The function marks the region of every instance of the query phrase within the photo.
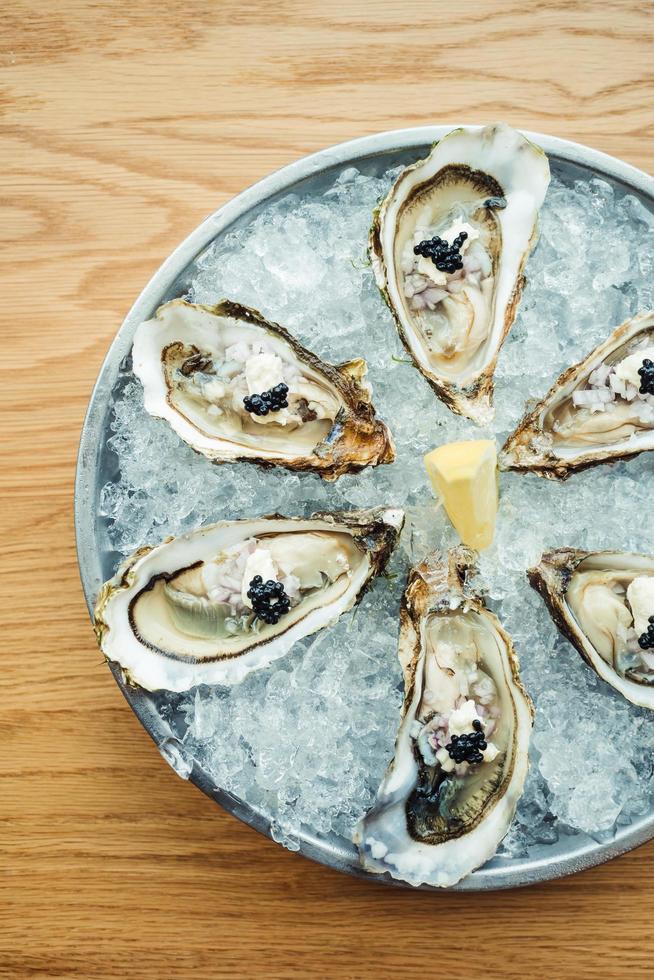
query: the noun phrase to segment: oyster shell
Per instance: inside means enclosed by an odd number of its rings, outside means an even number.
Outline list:
[[[511,822],[526,779],[533,707],[520,679],[518,661],[509,638],[494,615],[487,610],[471,579],[475,574],[474,553],[461,545],[446,556],[433,555],[411,570],[401,609],[399,656],[404,674],[405,697],[394,757],[382,781],[374,805],[358,826],[354,836],[365,868],[419,885],[451,886],[488,860],[495,852]]]
[[[361,598],[371,579],[383,570],[403,525],[404,515],[400,510],[379,508],[341,513],[321,513],[305,519],[273,515],[250,520],[226,521],[202,527],[154,547],[141,548],[128,558],[100,591],[94,611],[96,638],[107,660],[120,664],[128,681],[149,690],[184,691],[198,684],[237,684],[251,671],[265,666],[287,653],[294,642],[336,621]],[[275,598],[262,610],[250,590],[257,575],[265,583],[279,583],[288,602],[286,613],[269,617]]]
[[[538,212],[546,193],[550,177],[549,164],[543,151],[506,125],[498,124],[478,129],[458,128],[436,143],[429,156],[404,170],[374,216],[370,237],[370,254],[377,283],[395,319],[401,339],[414,362],[449,409],[484,425],[492,418],[493,374],[498,353],[515,317],[524,282],[523,269],[536,238]],[[436,260],[415,253],[415,248],[436,235],[451,245],[462,231],[467,237],[460,247],[461,268],[450,272],[437,269]]]
[[[651,632],[651,648],[648,639],[649,617],[654,618],[654,557],[625,552],[589,552],[571,548],[561,548],[543,554],[539,563],[527,572],[531,585],[543,598],[556,625],[598,675],[631,702],[642,707],[654,708],[654,628]],[[644,646],[639,643],[639,638],[644,636]]]
[[[573,472],[606,462],[629,458],[654,448],[654,394],[640,391],[642,362],[646,359],[654,360],[654,312],[646,311],[623,323],[582,361],[566,370],[532,411],[527,413],[507,441],[500,455],[501,469],[528,470],[550,479],[564,480]]]
[[[251,461],[264,465],[280,465],[292,470],[312,470],[328,480],[369,465],[392,462],[396,454],[391,435],[385,424],[376,418],[369,386],[365,383],[366,363],[360,359],[335,367],[324,362],[301,345],[282,326],[266,321],[257,311],[225,299],[214,307],[194,305],[180,299],[161,305],[154,318],[139,325],[133,344],[133,369],[143,384],[145,408],[151,415],[165,419],[184,441],[215,462]],[[245,409],[244,398],[269,392],[279,384],[287,386],[287,406],[258,415]]]

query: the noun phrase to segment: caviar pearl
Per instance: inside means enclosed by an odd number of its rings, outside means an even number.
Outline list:
[[[483,750],[488,747],[484,735],[482,723],[477,719],[472,723],[474,731],[460,735],[452,735],[451,740],[445,747],[450,757],[458,764],[465,762],[475,764],[483,761]]]
[[[267,624],[274,625],[278,622],[280,618],[290,610],[290,600],[285,591],[282,583],[271,580],[263,582],[262,576],[256,574],[250,582],[247,596],[251,601],[253,611],[257,617]]]
[[[640,376],[641,382],[639,390],[639,394],[654,394],[654,362],[648,358],[644,358],[641,368],[637,369]]]
[[[639,646],[644,650],[654,648],[654,628],[650,633],[651,625],[648,631],[641,634],[638,639]]]
[[[454,240],[450,246],[447,241],[437,236],[424,240],[414,246],[414,254],[429,258],[433,261],[439,271],[443,271],[452,274],[463,268],[463,261],[459,250],[469,235],[463,230]]]
[[[243,403],[246,411],[258,416],[264,416],[271,412],[275,412],[288,407],[287,397],[289,389],[286,384],[280,383],[271,389],[258,394],[247,395],[243,399]]]

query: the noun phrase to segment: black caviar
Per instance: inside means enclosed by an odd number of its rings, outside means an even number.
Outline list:
[[[483,751],[488,746],[484,735],[482,723],[477,719],[472,724],[474,731],[470,733],[465,733],[458,736],[452,734],[451,741],[445,747],[450,757],[458,764],[465,762],[473,764],[483,761]]]
[[[654,395],[654,363],[650,358],[645,358],[642,363],[642,367],[638,369],[638,374],[640,375],[641,381],[639,390],[640,394],[649,394]]]
[[[271,412],[275,412],[288,407],[287,397],[289,389],[286,384],[280,383],[272,388],[259,394],[248,395],[243,398],[243,403],[246,411],[258,416],[264,416]]]
[[[282,583],[271,580],[263,582],[262,576],[256,574],[251,581],[247,594],[252,603],[252,608],[257,617],[267,624],[272,625],[276,624],[282,616],[289,612],[290,606],[290,600],[285,591]]]
[[[460,253],[461,248],[468,236],[467,232],[461,231],[459,235],[454,239],[451,245],[445,240],[437,236],[422,241],[414,247],[414,254],[429,258],[433,261],[438,270],[450,273],[454,273],[463,268],[463,260]]]
[[[647,631],[640,635],[638,642],[641,649],[649,649],[654,648],[654,614],[648,618],[649,625]]]

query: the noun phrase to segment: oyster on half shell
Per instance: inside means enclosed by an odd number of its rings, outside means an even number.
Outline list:
[[[539,563],[527,572],[531,586],[542,596],[557,627],[598,675],[631,702],[642,707],[654,708],[654,557],[625,552],[589,552],[571,548],[563,548],[543,554]]]
[[[368,366],[360,359],[337,366],[327,364],[297,342],[284,328],[263,318],[257,311],[225,299],[212,308],[176,299],[159,307],[154,318],[144,322],[137,328],[133,348],[133,370],[143,384],[145,409],[153,416],[165,419],[184,441],[215,462],[251,461],[264,465],[278,465],[294,470],[311,470],[330,480],[370,465],[392,462],[396,455],[391,435],[385,424],[376,418],[369,385],[363,380]],[[287,389],[276,406],[265,405],[257,411],[247,409],[245,399],[265,397],[280,386]]]
[[[248,520],[226,521],[202,527],[154,547],[142,548],[129,557],[100,591],[94,614],[97,640],[107,660],[120,665],[127,680],[149,690],[184,691],[198,684],[234,684],[287,653],[294,642],[336,621],[341,614],[358,602],[372,578],[383,570],[403,525],[404,515],[400,510],[379,508],[341,513],[321,513],[309,518],[287,518],[277,515]]]
[[[400,613],[399,657],[404,674],[405,694],[394,757],[380,785],[374,805],[354,832],[364,868],[389,875],[415,885],[451,886],[492,857],[511,823],[526,778],[533,707],[519,677],[519,665],[510,639],[495,616],[489,612],[471,580],[475,574],[474,553],[461,545],[446,556],[434,554],[411,570]]]
[[[646,311],[623,323],[582,361],[565,370],[537,406],[525,415],[504,446],[500,456],[501,469],[532,471],[545,478],[564,480],[573,472],[606,462],[630,458],[654,447],[654,312]],[[652,377],[652,393],[647,391],[647,378]]]
[[[492,418],[493,374],[499,350],[514,320],[525,279],[522,271],[536,239],[538,214],[550,180],[549,162],[543,151],[507,125],[499,124],[478,129],[458,128],[436,143],[428,157],[404,169],[375,214],[370,235],[370,254],[376,281],[391,311],[405,347],[436,392],[450,409],[484,425]]]

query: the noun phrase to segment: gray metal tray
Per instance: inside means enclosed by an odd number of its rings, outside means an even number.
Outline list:
[[[92,394],[81,436],[75,490],[75,514],[79,568],[87,604],[91,610],[101,583],[112,575],[119,556],[111,548],[99,507],[99,492],[104,483],[116,473],[116,459],[106,445],[112,408],[112,393],[122,361],[129,354],[136,326],[162,303],[186,292],[196,258],[214,239],[243,224],[274,199],[293,191],[321,191],[339,169],[352,164],[369,174],[377,174],[394,165],[410,163],[426,154],[432,142],[451,130],[452,126],[434,126],[387,132],[340,144],[295,162],[249,188],[203,222],[164,262],[133,305],[109,350]],[[495,858],[456,887],[461,890],[482,890],[514,887],[552,879],[596,865],[631,849],[654,836],[654,811],[626,827],[618,828],[612,841],[600,843],[583,834],[562,834],[556,844],[534,846],[526,859]],[[229,812],[268,837],[272,837],[269,817],[222,790],[198,764],[186,767],[181,745],[176,736],[174,719],[166,721],[158,714],[156,696],[125,686],[117,669],[113,675],[133,710],[166,759],[183,775]],[[654,208],[654,179],[627,164],[579,144],[535,133],[526,134],[546,150],[554,173],[569,177],[599,176],[640,197],[649,206]],[[353,844],[334,835],[326,838],[307,832],[300,842],[300,852],[307,857],[346,872],[391,884],[396,882],[361,871]]]

